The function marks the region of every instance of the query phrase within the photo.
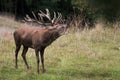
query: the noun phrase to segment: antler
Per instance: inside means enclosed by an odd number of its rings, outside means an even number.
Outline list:
[[[25,21],[32,22],[36,22],[41,25],[44,24],[38,20],[34,12],[32,10],[32,14],[34,18],[34,19],[29,16],[30,15],[26,15],[25,19],[24,17]]]
[[[57,24],[62,18],[62,14],[58,12],[58,16],[55,21],[54,24]]]
[[[58,12],[57,11],[58,17],[57,17],[55,12],[54,11],[54,16],[52,20],[50,14],[49,9],[46,9],[46,14],[40,10],[40,14],[39,12],[38,14],[40,18],[45,17],[52,23],[50,24],[54,24],[53,25],[58,23],[62,18],[62,14]]]
[[[44,19],[43,18],[45,17],[50,21],[51,25],[54,25],[58,23],[62,18],[62,14],[58,12],[57,13],[58,17],[57,17],[55,12],[54,11],[54,16],[55,17],[51,18],[49,9],[45,9],[46,11],[46,13],[42,12],[44,11],[39,10],[38,17],[38,19],[34,13],[33,11],[32,14],[34,18],[35,19],[31,19],[28,14],[27,16],[26,14],[26,16],[25,20],[31,22],[37,22],[39,24],[44,24],[42,25],[50,24],[48,23],[44,23]]]

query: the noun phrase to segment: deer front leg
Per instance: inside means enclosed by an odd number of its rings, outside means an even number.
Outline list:
[[[40,50],[41,61],[42,65],[42,72],[44,73],[45,72],[44,63],[44,49],[46,48],[44,48]]]
[[[39,61],[40,63],[39,58],[39,50],[35,50],[36,57],[37,63],[37,71],[39,75]]]

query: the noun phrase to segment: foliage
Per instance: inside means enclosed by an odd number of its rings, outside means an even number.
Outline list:
[[[78,16],[80,21],[81,19],[82,26],[85,27],[86,25],[86,23],[89,27],[93,27],[94,25],[95,19],[96,21],[96,16],[94,11],[89,7],[89,3],[88,0],[72,0],[73,9],[75,13],[74,14],[74,15],[78,15],[77,18]],[[80,27],[80,26],[79,25],[79,27]]]
[[[112,0],[89,0],[89,3],[92,9],[98,13],[100,15],[101,15],[106,19],[111,22],[115,22],[119,20],[120,16],[119,18],[120,14],[120,4],[119,6],[120,2],[119,0],[114,0],[116,1]]]

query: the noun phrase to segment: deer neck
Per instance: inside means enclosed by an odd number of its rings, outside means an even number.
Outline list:
[[[57,30],[51,30],[47,32],[44,34],[44,37],[42,41],[42,45],[44,46],[48,46],[49,45],[59,37],[60,37],[60,36]]]
[[[54,40],[55,40],[60,36],[58,30],[57,30],[53,29],[55,30],[51,30],[50,35],[51,35],[50,38]]]

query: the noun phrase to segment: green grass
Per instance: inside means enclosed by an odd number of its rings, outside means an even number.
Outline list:
[[[40,74],[37,74],[36,61],[34,50],[30,49],[29,50],[27,54],[27,60],[29,64],[32,68],[29,70],[27,70],[21,56],[21,51],[20,51],[18,59],[18,69],[15,69],[15,56],[14,50],[15,52],[15,47],[12,35],[12,34],[8,36],[12,37],[8,39],[6,38],[1,36],[0,39],[0,80],[120,80],[120,49],[119,51],[120,43],[120,32],[120,28],[116,29],[112,28],[103,28],[97,27],[97,28],[90,30],[86,30],[79,32],[72,33],[72,32],[66,35],[64,35],[57,39],[53,44],[46,48],[45,53],[45,63],[46,73],[43,74],[41,70],[41,64],[40,67]],[[15,23],[18,27],[19,23],[17,24],[15,21]],[[8,23],[7,25],[4,25],[7,27]]]

